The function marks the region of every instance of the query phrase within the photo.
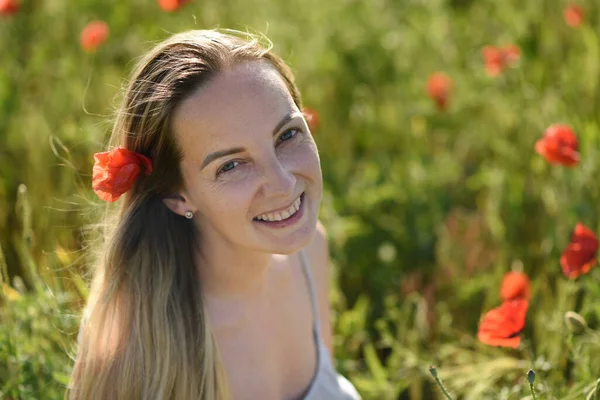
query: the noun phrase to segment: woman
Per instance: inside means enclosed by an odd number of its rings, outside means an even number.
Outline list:
[[[318,151],[302,113],[300,96],[291,72],[281,59],[250,36],[240,37],[215,31],[192,31],[175,35],[151,50],[139,63],[128,86],[113,129],[108,152],[95,154],[93,189],[104,200],[111,202],[124,195],[119,213],[106,212],[108,229],[79,336],[79,347],[69,392],[70,399],[360,399],[352,385],[334,370],[330,356],[332,352],[328,302],[328,254],[325,233],[317,219],[322,193],[322,181]]]

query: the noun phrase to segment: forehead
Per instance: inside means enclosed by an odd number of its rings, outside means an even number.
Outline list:
[[[280,74],[267,62],[253,61],[240,64],[219,72],[206,84],[202,86],[176,108],[173,123],[174,132],[180,142],[185,157],[199,157],[209,151],[231,146],[243,145],[239,140],[257,135],[269,135],[278,122],[286,115],[297,108]],[[204,151],[199,151],[199,145]]]

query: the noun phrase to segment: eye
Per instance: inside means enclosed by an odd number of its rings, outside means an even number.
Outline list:
[[[286,131],[282,134],[279,136],[279,140],[282,141],[287,141],[294,137],[300,131],[297,129],[293,128]]]
[[[233,160],[226,163],[218,170],[217,175],[221,174],[221,173],[230,171],[234,169],[239,163],[238,161]]]

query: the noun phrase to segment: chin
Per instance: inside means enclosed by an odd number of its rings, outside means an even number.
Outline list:
[[[316,234],[317,218],[314,218],[314,221],[311,221],[290,237],[285,239],[285,242],[277,243],[270,253],[285,255],[291,255],[296,253],[310,244],[314,238]]]

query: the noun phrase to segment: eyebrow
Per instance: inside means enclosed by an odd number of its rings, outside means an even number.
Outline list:
[[[230,149],[218,151],[213,152],[206,156],[202,164],[201,169],[203,169],[214,160],[233,154],[240,153],[246,150],[245,148],[241,147],[236,147]],[[295,118],[303,116],[301,112],[294,111],[284,116],[280,122],[276,125],[273,131],[272,135],[275,136],[283,126]]]

